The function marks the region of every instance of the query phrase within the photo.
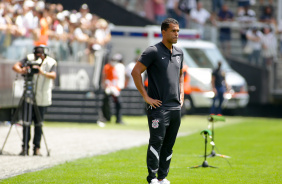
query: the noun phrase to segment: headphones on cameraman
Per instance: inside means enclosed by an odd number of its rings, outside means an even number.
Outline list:
[[[46,57],[49,53],[49,51],[48,47],[47,47],[44,45],[40,45],[35,47],[34,47],[33,51],[34,55],[35,53],[39,53],[38,50],[38,49],[42,48],[43,50],[43,55],[44,53]],[[41,51],[40,53],[42,53]]]

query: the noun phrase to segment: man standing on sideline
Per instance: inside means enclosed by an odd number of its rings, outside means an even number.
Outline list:
[[[112,56],[112,57],[109,63],[106,64],[103,69],[102,78],[102,86],[104,90],[104,94],[103,103],[101,110],[99,120],[98,118],[97,124],[102,127],[104,127],[106,121],[111,121],[111,119],[112,113],[110,104],[112,99],[115,105],[116,120],[116,124],[125,124],[122,120],[121,105],[120,93],[123,88],[124,88],[125,78],[125,72],[124,65],[120,62],[122,62],[122,55],[118,53],[117,53]]]
[[[46,111],[47,106],[50,106],[52,102],[52,91],[53,81],[56,77],[56,70],[57,62],[52,58],[47,55],[47,50],[48,48],[43,45],[41,45],[34,48],[34,53],[29,55],[21,61],[14,64],[13,69],[16,72],[27,76],[29,66],[25,66],[27,62],[41,61],[40,65],[32,66],[37,69],[38,69],[38,73],[33,76],[35,100],[37,104],[40,113],[41,121],[35,116],[35,111],[33,107],[32,111],[32,115],[34,115],[32,119],[34,122],[34,140],[33,138],[34,150],[33,155],[37,156],[41,156],[40,149],[40,144],[42,133],[42,123],[44,119],[44,115]],[[28,155],[29,141],[31,137],[30,132],[30,125],[25,125],[24,123],[23,128],[23,141],[22,150],[20,155]],[[28,134],[27,141],[25,135],[27,129]],[[25,111],[28,113],[28,109],[22,109]]]
[[[211,84],[212,82],[212,87],[214,94],[214,96],[211,109],[210,111],[212,111],[209,113],[214,114],[221,115],[222,111],[222,108],[221,108],[224,98],[224,92],[226,91],[227,85],[225,79],[225,74],[221,69],[222,62],[218,62],[218,67],[213,71],[212,75],[212,79]],[[216,105],[216,101],[218,101],[217,108]]]
[[[169,167],[172,156],[172,151],[178,132],[181,120],[181,108],[184,98],[184,80],[182,72],[183,62],[183,54],[182,50],[172,45],[177,43],[179,32],[179,23],[174,19],[168,18],[161,23],[161,30],[163,38],[161,42],[149,47],[144,51],[133,69],[132,74],[135,84],[147,104],[147,115],[150,133],[150,138],[147,153],[147,165],[148,173],[147,181],[151,184],[171,184],[166,178],[169,171]],[[146,91],[142,83],[142,79],[141,74],[147,69],[148,79],[148,94]],[[156,176],[157,173],[158,179]]]

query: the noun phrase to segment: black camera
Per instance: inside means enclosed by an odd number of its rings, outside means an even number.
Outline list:
[[[32,76],[34,74],[39,73],[39,72],[38,68],[33,67],[36,66],[41,66],[42,62],[42,59],[40,58],[35,58],[37,57],[33,54],[29,54],[27,57],[27,61],[25,62],[24,67],[25,67],[29,68],[27,70],[27,75]]]

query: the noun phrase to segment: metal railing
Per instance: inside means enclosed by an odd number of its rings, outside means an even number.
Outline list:
[[[87,47],[87,43],[83,42],[73,41],[65,41],[53,39],[49,39],[48,41],[49,55],[54,58],[58,61],[62,61],[83,62],[90,62],[88,56],[93,53],[86,54]],[[33,47],[34,49],[33,39],[25,37],[17,37],[10,34],[7,34],[3,32],[0,32],[0,58],[3,60],[14,61],[18,61],[24,58],[28,54],[32,53]]]

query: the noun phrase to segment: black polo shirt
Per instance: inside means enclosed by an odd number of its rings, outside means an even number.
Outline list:
[[[212,72],[212,76],[216,77],[215,78],[215,87],[219,88],[220,87],[224,86],[224,81],[225,79],[224,74],[220,69],[216,69]]]
[[[139,61],[147,67],[148,81],[148,94],[151,98],[161,100],[162,104],[161,108],[169,110],[181,110],[180,99],[180,88],[179,84],[180,72],[183,66],[183,53],[181,49],[174,46],[172,52],[161,42],[149,47],[144,51],[139,59]]]

